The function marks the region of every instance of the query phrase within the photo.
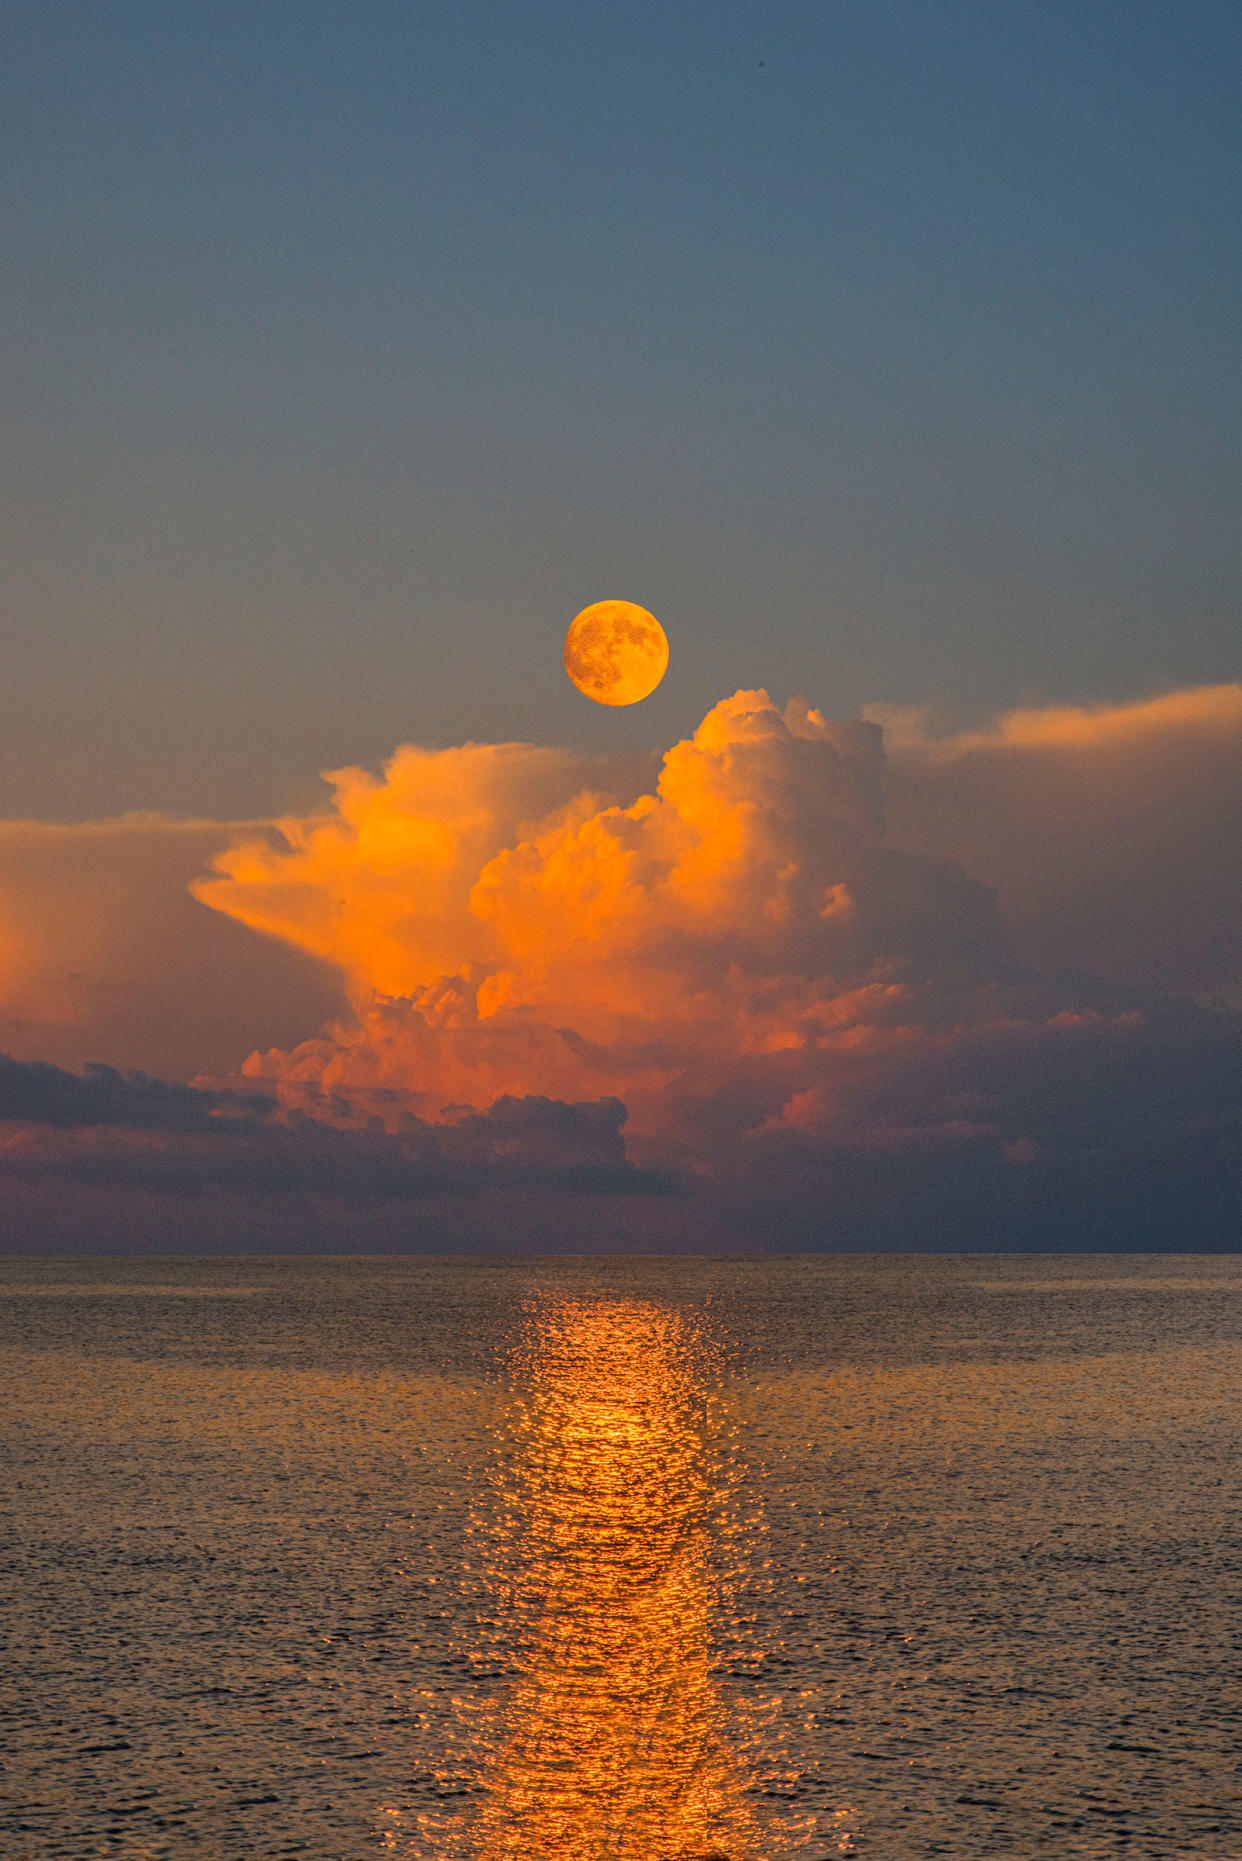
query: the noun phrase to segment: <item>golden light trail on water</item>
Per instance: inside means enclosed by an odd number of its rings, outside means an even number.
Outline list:
[[[791,1700],[755,1692],[768,1656],[779,1652],[763,1533],[724,1371],[727,1355],[705,1319],[651,1299],[556,1290],[527,1302],[506,1362],[508,1397],[493,1415],[491,1471],[479,1478],[463,1571],[473,1606],[462,1613],[457,1654],[445,1663],[452,1718],[440,1718],[414,1802],[380,1810],[380,1844],[399,1861],[792,1861],[854,1852],[851,1808],[816,1806],[798,1750],[805,1693]],[[436,1710],[436,1688],[422,1696]]]
[[[517,1429],[502,1560],[512,1571],[514,1616],[527,1627],[520,1669],[488,1770],[474,1853],[491,1861],[690,1861],[764,1861],[766,1852],[745,1794],[748,1775],[731,1748],[713,1663],[721,1596],[714,1555],[721,1495],[705,1445],[685,1319],[629,1299],[557,1304],[537,1314],[527,1348],[528,1391]]]

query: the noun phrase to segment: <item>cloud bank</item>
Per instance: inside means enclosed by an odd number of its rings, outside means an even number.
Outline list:
[[[139,1245],[1070,1247],[1230,1247],[1242,1231],[1242,1016],[1221,1002],[1242,981],[1237,821],[1242,818],[1242,687],[1227,686],[1106,710],[1018,712],[972,734],[940,732],[920,713],[832,721],[800,699],[779,706],[763,691],[734,693],[655,766],[602,763],[522,744],[400,749],[380,776],[338,770],[324,813],[223,830],[186,825],[215,870],[193,885],[201,938],[226,931],[252,978],[316,980],[329,1025],[312,1039],[264,1044],[234,1073],[208,1061],[196,1086],[0,1066],[0,1178],[19,1233],[49,1222],[107,1238],[121,1224]],[[175,1020],[191,975],[165,955],[166,1015]],[[95,857],[110,828],[99,824],[70,833]],[[266,1010],[295,1018],[295,991]]]
[[[887,725],[889,838],[893,843],[959,862],[995,887],[1018,954],[1038,967],[1092,970],[1113,980],[1242,1005],[1242,683],[1172,692],[1144,702],[1101,708],[1030,709],[1013,712],[978,730],[945,734],[926,713],[872,707],[868,714]]]
[[[351,1211],[356,1234],[378,1221],[396,1238],[403,1232],[391,1213],[426,1203],[469,1199],[475,1209],[487,1196],[537,1196],[547,1209],[568,1198],[668,1195],[670,1181],[627,1160],[622,1134],[626,1108],[614,1099],[584,1104],[554,1103],[536,1096],[502,1098],[483,1113],[460,1111],[432,1124],[402,1113],[386,1131],[374,1117],[362,1126],[330,1121],[340,1106],[325,1104],[322,1118],[281,1108],[275,1098],[248,1090],[175,1085],[98,1066],[78,1075],[53,1066],[0,1057],[0,1185],[4,1193],[6,1240],[136,1241],[135,1217],[180,1206],[174,1225],[181,1244],[259,1241],[273,1231],[270,1203],[281,1207],[274,1226],[292,1242],[305,1241],[308,1211],[316,1205]]]
[[[666,756],[655,789],[624,805],[594,791],[566,795],[539,819],[531,797],[550,772],[546,752],[511,746],[400,752],[380,780],[351,770],[336,775],[334,814],[227,850],[195,892],[204,902],[339,966],[357,1009],[356,1019],[308,1042],[251,1056],[244,1077],[289,1107],[334,1103],[343,1122],[484,1108],[504,1093],[583,1101],[611,1095],[629,1107],[628,1155],[697,1185],[713,1220],[801,1239],[918,1244],[920,1233],[978,1246],[985,1216],[997,1246],[1065,1226],[1065,1243],[1127,1233],[1142,1198],[1179,1199],[1182,1230],[1204,1244],[1229,1244],[1237,1218],[1242,1052],[1240,1017],[1095,976],[1036,973],[1004,932],[995,892],[955,862],[886,843],[884,738],[876,721],[832,722],[800,699],[783,706],[759,690],[728,698]],[[994,739],[931,747],[909,728],[898,743],[902,769],[941,771],[1007,746],[1119,746],[1122,770],[1163,730],[1219,730],[1235,755],[1242,717],[1221,694],[1158,709],[1157,722],[1075,712],[1005,726]]]

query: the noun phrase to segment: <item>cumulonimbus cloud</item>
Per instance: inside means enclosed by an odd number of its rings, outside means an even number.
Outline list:
[[[503,1092],[618,1093],[630,1107],[632,1128],[665,1142],[731,1080],[767,1078],[763,1117],[774,1115],[795,1053],[808,1060],[861,1026],[892,1018],[895,1004],[950,978],[957,989],[993,980],[1004,963],[1004,942],[991,893],[955,867],[888,850],[882,843],[883,741],[874,724],[830,721],[799,700],[780,710],[764,692],[741,692],[713,709],[692,738],[668,752],[655,790],[624,807],[590,792],[572,797],[516,835],[495,804],[496,753],[483,747],[434,754],[400,752],[381,783],[350,770],[337,777],[337,814],[325,823],[291,824],[280,844],[250,839],[215,860],[219,876],[194,888],[202,901],[338,963],[361,1010],[357,1025],[292,1050],[251,1057],[245,1073],[294,1098],[303,1087],[383,1109],[377,1093],[408,1093],[428,1113],[447,1103],[486,1104]],[[523,751],[508,750],[509,769],[521,773]]]
[[[735,693],[667,754],[655,790],[625,804],[594,793],[554,792],[574,770],[522,745],[398,753],[382,779],[341,772],[332,815],[238,842],[195,889],[201,901],[336,964],[347,979],[357,1018],[294,1048],[252,1055],[244,1076],[289,1107],[330,1104],[343,1124],[480,1113],[506,1093],[578,1102],[612,1096],[628,1105],[631,1157],[718,1188],[763,1185],[771,1203],[812,1222],[825,1199],[864,1210],[885,1204],[884,1184],[907,1180],[910,1218],[938,1185],[988,1185],[997,1210],[1013,1209],[1019,1177],[1063,1210],[1126,1194],[1158,1157],[1167,1183],[1210,1179],[1217,1187],[1208,1223],[1227,1224],[1236,1205],[1242,1028],[1238,1018],[1097,980],[1040,977],[1018,958],[1003,929],[994,892],[958,864],[885,843],[884,744],[874,721],[831,722],[800,699],[781,707],[763,691]]]
[[[202,1077],[189,1088],[129,1074],[0,1063],[0,1169],[9,1244],[189,1246],[1234,1246],[1242,1229],[1242,1018],[1210,999],[1242,984],[1242,878],[1234,844],[1242,807],[1242,688],[1228,685],[1110,709],[1015,713],[973,733],[945,733],[911,712],[832,722],[806,704],[737,692],[662,760],[614,763],[518,744],[399,750],[381,776],[340,770],[323,812],[280,822],[0,823],[0,1043],[77,1065],[95,1056]],[[268,1037],[236,1073],[246,1034]]]

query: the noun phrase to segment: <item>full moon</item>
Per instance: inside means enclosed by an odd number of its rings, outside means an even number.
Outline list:
[[[627,601],[609,600],[591,605],[578,614],[569,627],[564,644],[564,662],[567,675],[580,691],[596,702],[612,706],[626,706],[645,699],[662,680],[669,661],[669,645],[661,623],[645,609]]]

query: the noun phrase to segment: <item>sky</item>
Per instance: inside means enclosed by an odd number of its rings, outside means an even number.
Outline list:
[[[1234,1245],[1242,1222],[1242,550],[1242,15],[1224,3],[574,5],[15,4],[0,19],[0,528],[0,1197],[9,1245],[552,1245]],[[560,640],[580,607],[618,596],[656,612],[672,643],[668,676],[642,705],[594,707],[563,677]]]

